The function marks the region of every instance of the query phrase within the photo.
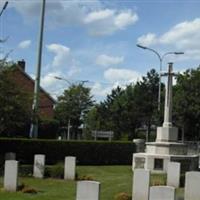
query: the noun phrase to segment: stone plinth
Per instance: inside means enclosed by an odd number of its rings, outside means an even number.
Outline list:
[[[171,162],[177,162],[181,163],[181,171],[184,172],[190,170],[197,170],[198,168],[198,162],[199,156],[197,155],[172,155],[158,154],[140,153],[137,153],[133,154],[132,170],[139,168],[149,169],[150,170],[153,172],[166,173],[168,168],[168,163]]]
[[[168,155],[166,154],[175,155],[186,155],[187,153],[187,145],[183,143],[173,142],[149,142],[147,143],[146,144],[146,152],[150,154],[163,154]]]
[[[176,142],[178,139],[178,128],[174,127],[157,127],[157,133],[156,142]]]

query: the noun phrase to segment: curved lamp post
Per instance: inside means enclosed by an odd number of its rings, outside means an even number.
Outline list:
[[[158,99],[158,111],[160,111],[161,97],[161,78],[162,64],[164,57],[170,54],[176,55],[180,55],[185,53],[183,52],[167,52],[162,55],[155,50],[151,48],[138,44],[136,46],[145,50],[147,50],[151,51],[155,54],[156,54],[159,59],[160,66],[159,77],[159,84]]]

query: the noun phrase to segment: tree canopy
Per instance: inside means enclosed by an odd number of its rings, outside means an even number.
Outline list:
[[[72,132],[74,133],[74,137],[76,137],[77,136],[79,127],[82,125],[84,116],[89,110],[93,104],[93,102],[92,97],[90,93],[90,89],[86,87],[81,83],[77,85],[74,84],[64,91],[63,95],[59,96],[58,98],[58,102],[55,110],[56,116],[56,117],[59,121],[61,126],[68,126],[69,119],[72,127]]]
[[[177,78],[177,82],[175,86],[174,87],[174,119],[175,121],[179,126],[184,128],[185,135],[186,139],[190,140],[195,139],[200,139],[200,67],[196,68],[198,69],[190,69],[186,70],[183,74],[179,74]]]
[[[11,67],[8,63],[1,63],[0,68],[0,134],[4,136],[16,136],[17,131],[19,133],[21,129],[23,129],[30,121],[31,116],[30,103],[30,96],[15,84],[12,79],[12,71],[15,66],[12,63]]]
[[[142,80],[134,84],[127,85],[125,89],[118,87],[112,90],[111,94],[107,95],[106,100],[102,102],[98,105],[89,113],[90,119],[92,118],[98,121],[96,129],[109,130],[113,130],[115,134],[115,138],[120,138],[124,133],[128,134],[130,138],[134,137],[136,129],[142,125],[148,125],[150,134],[150,130],[151,124],[155,123],[156,119],[158,118],[157,111],[158,87],[159,77],[155,70],[151,70],[146,76],[142,77]],[[94,122],[91,126],[89,121],[88,126],[94,129]]]

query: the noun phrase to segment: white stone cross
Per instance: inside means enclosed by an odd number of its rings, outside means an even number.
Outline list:
[[[160,74],[163,76],[167,76],[168,78],[166,88],[165,97],[165,101],[164,118],[163,127],[172,127],[172,90],[173,80],[173,76],[177,76],[175,75],[177,74],[173,73],[173,63],[169,63],[168,70],[168,72]]]

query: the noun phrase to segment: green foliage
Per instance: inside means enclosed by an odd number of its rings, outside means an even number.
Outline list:
[[[46,164],[55,164],[64,160],[65,156],[76,156],[79,165],[100,165],[123,164],[131,164],[132,160],[132,155],[135,151],[135,147],[134,143],[130,142],[106,142],[72,141],[68,142],[68,141],[44,140],[15,139],[0,139],[1,152],[0,154],[3,155],[7,152],[11,151],[16,153],[18,160],[23,164],[32,164],[33,162],[34,154],[46,154]]]
[[[78,133],[79,126],[83,123],[83,119],[85,115],[89,110],[93,104],[92,96],[90,94],[90,89],[86,87],[84,87],[82,83],[77,85],[72,85],[66,90],[64,92],[59,98],[58,96],[58,102],[55,111],[56,117],[59,121],[60,122],[60,126],[68,126],[68,123],[70,119],[70,124],[72,127],[72,131],[74,134],[74,138],[76,138]]]
[[[39,123],[39,131],[38,129],[39,134],[38,134],[40,138],[47,139],[55,139],[57,136],[57,134],[59,126],[59,121],[55,119],[41,119]]]
[[[150,135],[150,128],[152,124],[158,123],[160,117],[157,112],[157,108],[158,90],[159,77],[155,70],[152,69],[146,76],[142,77],[142,80],[137,82],[135,85],[131,84],[124,89],[118,87],[112,90],[111,94],[107,95],[106,100],[97,105],[94,106],[88,114],[86,122],[86,126],[90,132],[93,128],[93,130],[110,130],[114,131],[115,139],[120,139],[123,135],[128,134],[130,140],[136,137],[136,129],[142,125],[146,125],[148,128],[148,132]]]
[[[175,87],[174,104],[175,111],[174,113],[174,117],[176,124],[177,124],[185,129],[185,137],[189,140],[193,139],[198,140],[200,139],[200,88],[199,90],[200,82],[200,67],[196,68],[198,69],[192,69],[186,70],[183,74],[179,74],[177,78],[177,83]]]
[[[12,79],[13,73],[12,75],[12,70],[14,70],[14,67],[4,66],[1,65],[0,68],[0,116],[1,114],[0,122],[1,126],[0,127],[0,135],[3,136],[9,136],[13,137],[19,134],[16,134],[20,132],[24,135],[26,133],[22,133],[22,132],[30,122],[31,114],[30,102],[31,100],[30,96],[20,88],[16,86]]]
[[[49,176],[53,178],[63,178],[64,176],[64,163],[60,162],[61,163],[57,163],[56,165],[51,166],[51,168],[49,168]]]

